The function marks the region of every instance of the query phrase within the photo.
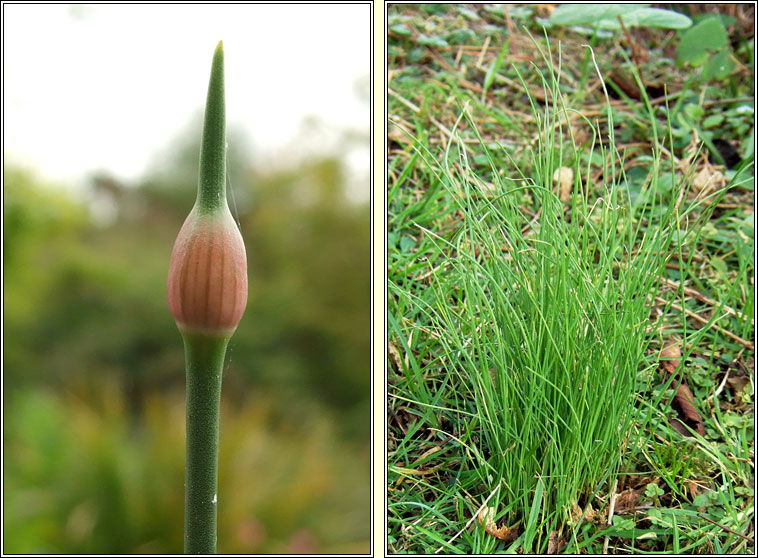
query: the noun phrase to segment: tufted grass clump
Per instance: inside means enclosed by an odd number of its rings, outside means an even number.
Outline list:
[[[625,448],[634,442],[635,390],[645,371],[655,364],[645,356],[656,329],[650,313],[665,264],[682,258],[681,247],[699,227],[681,225],[700,201],[687,205],[688,179],[662,168],[659,137],[654,138],[647,179],[632,199],[621,154],[616,148],[613,133],[603,132],[598,124],[568,109],[563,101],[559,71],[545,55],[539,71],[548,103],[541,107],[530,94],[531,111],[540,131],[528,154],[533,162],[528,169],[508,156],[507,148],[483,141],[468,107],[464,105],[441,158],[416,141],[417,156],[444,189],[449,235],[417,225],[433,247],[447,258],[428,275],[430,293],[419,296],[391,283],[390,294],[401,305],[416,306],[429,325],[409,333],[391,317],[390,329],[403,336],[429,338],[429,356],[442,377],[436,394],[416,370],[409,370],[408,386],[441,437],[450,436],[460,448],[459,473],[448,482],[480,487],[474,501],[485,503],[496,523],[513,529],[513,550],[544,552],[551,533],[577,524],[576,511],[589,509],[598,492],[606,494],[620,467]],[[575,144],[569,122],[578,116],[595,136],[583,149]],[[472,162],[463,134],[475,137],[489,169],[481,170],[482,155]],[[592,173],[586,160],[604,160],[602,173]],[[441,550],[456,548],[449,537],[437,537]],[[535,215],[523,211],[525,200],[538,209]],[[613,130],[613,112],[607,102],[608,129]],[[490,542],[476,548],[485,553],[496,539],[483,535]],[[555,182],[561,175],[571,179],[562,189]],[[654,135],[656,129],[652,110],[648,104]]]

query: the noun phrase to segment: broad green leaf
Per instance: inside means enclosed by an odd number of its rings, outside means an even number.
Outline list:
[[[703,117],[705,112],[703,108],[698,105],[690,103],[684,106],[683,109],[685,116],[694,122],[699,122]]]
[[[720,80],[725,78],[734,70],[735,66],[730,51],[726,49],[716,53],[713,57],[708,59],[704,66],[702,75],[703,79],[708,80],[715,79]]]
[[[749,159],[753,157],[754,151],[754,129],[751,129],[749,134],[743,141],[741,145],[740,152],[743,159]]]
[[[693,499],[693,504],[697,507],[705,507],[710,506],[712,502],[711,498],[708,493],[704,493],[697,496]]]
[[[414,238],[407,236],[403,236],[400,240],[399,247],[401,252],[405,253],[409,252],[416,247],[416,241]]]
[[[655,8],[642,8],[623,14],[621,18],[625,26],[650,27],[670,29],[685,29],[691,26],[692,22],[689,17],[674,11]]]
[[[438,36],[434,36],[430,37],[421,33],[417,38],[416,42],[421,45],[430,46],[441,48],[449,47],[449,45],[444,39]]]
[[[631,4],[589,4],[585,5],[563,5],[556,9],[550,17],[550,22],[556,25],[591,25],[606,30],[617,30],[621,28],[619,16],[626,27],[654,27],[676,29],[684,29],[692,25],[692,21],[686,16],[673,11],[646,7],[649,5]]]
[[[612,520],[614,531],[617,529],[627,531],[635,528],[636,523],[631,519],[626,519],[618,515],[614,515]]]
[[[457,9],[459,13],[468,19],[472,20],[476,20],[480,19],[480,18],[477,13],[468,8],[462,6],[458,6]]]
[[[702,127],[705,129],[713,128],[719,125],[723,122],[724,118],[723,114],[714,114],[705,118],[702,123]]]
[[[684,133],[689,133],[692,127],[692,122],[687,120],[686,115],[683,114],[683,111],[677,114],[675,119],[680,128],[686,132]]]
[[[404,24],[400,23],[402,24],[397,24],[390,26],[389,31],[398,35],[407,36],[411,34],[411,30]]]
[[[469,29],[461,28],[463,29],[457,29],[453,31],[446,35],[445,40],[453,44],[460,44],[465,43],[472,39],[476,35],[473,31]]]
[[[444,4],[420,4],[420,9],[430,14],[442,14],[449,8]]]
[[[598,23],[603,20],[615,20],[618,16],[649,6],[649,4],[564,4],[555,9],[550,16],[549,21],[554,24],[567,26],[572,25],[585,25]]]
[[[505,16],[504,7],[500,4],[484,4],[484,11],[496,15],[503,17]]]
[[[705,63],[709,57],[709,53],[717,52],[725,48],[727,44],[726,31],[720,21],[716,18],[709,18],[696,25],[685,32],[677,48],[677,63],[681,65],[687,63],[693,66],[699,66]]]
[[[425,53],[424,48],[418,47],[411,50],[410,51],[407,56],[407,61],[412,64],[419,63],[422,59]]]

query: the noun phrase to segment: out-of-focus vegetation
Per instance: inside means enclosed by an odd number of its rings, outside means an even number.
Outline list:
[[[4,168],[3,244],[4,248],[4,553],[177,553],[182,547],[184,460],[184,365],[181,340],[165,302],[165,282],[172,243],[195,198],[198,143],[179,147],[169,161],[137,185],[124,185],[105,175],[94,177],[87,200],[76,199],[57,186],[42,183],[31,170]],[[255,170],[233,151],[229,154],[232,211],[237,213],[248,251],[250,291],[248,307],[231,344],[223,390],[219,482],[219,553],[368,553],[370,536],[370,207],[345,201],[346,176],[340,159],[326,155],[287,162],[287,169]]]

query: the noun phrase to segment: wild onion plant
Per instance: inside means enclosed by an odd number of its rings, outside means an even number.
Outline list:
[[[241,318],[247,302],[247,268],[245,247],[239,230],[229,210],[226,198],[226,151],[223,46],[220,41],[214,54],[208,91],[200,157],[200,173],[196,202],[180,231],[172,250],[167,286],[168,304],[183,338],[185,350],[187,395],[186,424],[185,526],[185,554],[216,553],[217,479],[220,398],[223,367],[227,345]]]
[[[526,553],[545,546],[549,532],[562,528],[602,490],[606,496],[632,432],[635,386],[642,370],[650,367],[645,354],[655,330],[650,315],[658,281],[669,256],[681,256],[683,201],[687,199],[687,182],[662,184],[662,175],[673,181],[675,172],[663,173],[659,140],[655,135],[648,178],[640,197],[634,203],[625,187],[624,162],[614,143],[612,110],[607,105],[607,133],[601,134],[598,125],[566,108],[559,85],[560,73],[544,55],[540,73],[548,102],[542,109],[529,97],[540,132],[531,153],[534,164],[528,171],[518,167],[498,168],[492,150],[479,135],[476,123],[464,107],[442,158],[419,147],[418,155],[438,178],[452,204],[448,214],[460,216],[454,233],[446,236],[424,229],[435,245],[450,258],[430,274],[431,302],[397,290],[396,296],[419,304],[432,327],[424,333],[438,342],[439,359],[449,378],[442,386],[456,385],[456,392],[445,397],[457,403],[445,413],[459,419],[451,434],[462,447],[485,491],[477,498],[495,510],[497,521],[522,529],[518,544]],[[477,174],[457,131],[464,120],[477,137],[491,169],[487,181]],[[578,115],[596,135],[584,154],[575,146],[568,122]],[[574,171],[570,199],[560,199],[553,181],[557,170],[566,167]],[[606,164],[598,181],[594,179],[586,162],[597,156]],[[520,204],[530,198],[539,209],[537,215],[526,215]],[[424,391],[420,377],[408,383]],[[439,397],[429,392],[422,398],[432,402]]]

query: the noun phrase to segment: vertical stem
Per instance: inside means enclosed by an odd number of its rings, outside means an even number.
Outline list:
[[[184,340],[186,364],[186,452],[184,550],[185,554],[216,554],[217,515],[217,476],[220,398],[224,358],[229,337],[190,333],[185,331],[182,335]]]

